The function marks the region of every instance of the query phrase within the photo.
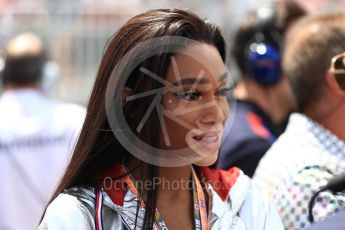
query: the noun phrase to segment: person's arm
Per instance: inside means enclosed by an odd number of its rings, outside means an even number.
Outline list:
[[[284,225],[286,229],[302,229],[310,225],[308,218],[308,204],[313,194],[315,193],[323,186],[334,176],[327,168],[316,165],[306,167],[296,173],[290,174],[283,179],[274,190],[273,197],[276,204]],[[334,194],[328,191],[319,194],[316,198],[313,207],[313,216],[315,221],[323,219],[341,208],[341,204],[345,201],[345,194]]]
[[[38,230],[58,230],[62,229],[71,230],[83,230],[94,229],[94,222],[93,218],[91,214],[87,209],[76,197],[69,195],[64,194],[60,194],[48,207],[45,214],[43,219],[38,228]]]

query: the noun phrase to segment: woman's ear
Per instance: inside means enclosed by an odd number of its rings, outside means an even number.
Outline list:
[[[133,89],[129,87],[125,86],[123,90],[122,100],[123,106],[126,105],[126,101],[127,103],[126,99],[128,96],[132,95]]]
[[[325,80],[328,87],[332,93],[340,97],[344,97],[345,96],[345,92],[339,85],[337,81],[335,76],[329,68],[326,72],[326,76]]]

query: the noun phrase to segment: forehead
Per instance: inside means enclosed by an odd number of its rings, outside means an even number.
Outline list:
[[[217,49],[213,46],[208,44],[203,43],[199,43],[188,46],[183,50],[175,55],[171,56],[171,62],[168,71],[167,76],[167,80],[171,82],[177,80],[176,77],[184,78],[189,77],[196,77],[202,72],[204,78],[209,78],[209,80],[217,80],[225,71],[225,67],[222,59]]]

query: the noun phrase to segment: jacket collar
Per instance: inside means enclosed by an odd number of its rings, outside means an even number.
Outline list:
[[[202,181],[203,181],[209,190],[212,202],[211,213],[211,222],[213,223],[225,215],[225,212],[231,212],[231,216],[236,216],[245,201],[251,186],[250,179],[246,176],[237,168],[232,168],[228,171],[212,169],[207,167],[199,167]],[[125,183],[126,169],[119,164],[116,164],[96,176],[96,180],[103,181],[100,185],[104,192],[104,204],[121,215],[129,226],[134,228],[136,217],[137,219],[137,226],[141,226],[144,217],[145,209],[140,207],[138,215],[136,215],[137,211],[137,202],[138,198],[126,187]]]

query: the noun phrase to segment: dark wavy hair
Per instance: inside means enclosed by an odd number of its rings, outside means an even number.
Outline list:
[[[94,175],[119,161],[129,155],[112,133],[106,116],[105,92],[114,68],[121,58],[140,42],[163,36],[178,36],[209,44],[217,48],[225,63],[225,44],[224,39],[218,27],[200,18],[195,13],[180,9],[155,9],[138,15],[132,18],[121,28],[116,32],[108,43],[100,65],[87,110],[86,118],[69,165],[50,202],[66,189],[76,186],[87,185],[92,187]],[[123,108],[124,114],[130,126],[134,127],[143,117],[151,101],[148,97],[135,104],[126,104]],[[126,85],[132,89],[134,94],[146,90],[151,90],[160,86],[156,81],[135,70],[130,75]],[[159,145],[160,135],[157,131],[161,127],[156,116],[152,115],[147,121],[141,132],[140,138],[150,145],[155,146]],[[143,65],[147,66],[150,71],[160,76],[165,77],[169,67],[170,55],[161,55],[148,58]],[[157,197],[156,190],[147,191],[146,210],[142,229],[152,229],[156,207]],[[159,171],[157,166],[142,163],[142,166],[149,178],[144,178],[151,180],[158,175]]]

